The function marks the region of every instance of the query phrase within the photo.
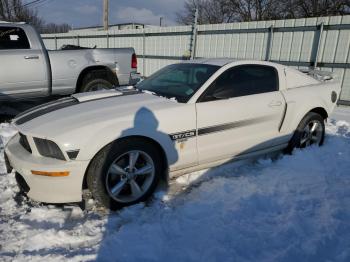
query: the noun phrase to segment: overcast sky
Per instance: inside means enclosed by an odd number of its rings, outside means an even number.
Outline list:
[[[163,16],[164,25],[172,25],[176,24],[176,17],[175,13],[182,10],[185,0],[110,0],[110,24],[118,23],[137,22],[149,24],[159,24],[159,17]],[[40,3],[32,6],[37,8],[39,14],[46,22],[63,23],[67,23],[74,27],[82,27],[100,25],[102,24],[102,14],[103,0],[44,0]],[[28,3],[33,0],[24,0],[23,3]]]

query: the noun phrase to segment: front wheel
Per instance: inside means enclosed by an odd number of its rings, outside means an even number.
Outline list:
[[[320,146],[324,143],[325,129],[324,118],[320,115],[314,112],[310,112],[304,117],[298,126],[292,138],[286,151],[287,153],[291,153],[294,148],[304,148],[312,145],[316,145]]]
[[[146,200],[154,191],[158,182],[161,172],[161,160],[156,148],[151,144],[144,141],[139,141],[136,139],[128,139],[107,146],[98,153],[92,161],[87,173],[87,184],[94,198],[98,204],[110,209],[116,209],[134,204]]]

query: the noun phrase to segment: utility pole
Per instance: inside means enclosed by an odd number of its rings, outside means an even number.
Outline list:
[[[109,13],[108,15],[109,9],[109,0],[104,0],[103,7],[103,20],[104,30],[108,30],[109,26]]]
[[[194,20],[192,25],[192,29],[190,43],[190,59],[193,60],[196,56],[196,48],[197,36],[197,32],[198,18],[199,12],[198,8],[195,9],[194,18],[193,16]]]
[[[162,25],[163,17],[160,17],[160,25],[159,23],[160,27],[162,27]]]

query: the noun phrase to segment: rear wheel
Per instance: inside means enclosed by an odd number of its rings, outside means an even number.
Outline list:
[[[87,81],[83,87],[82,86],[81,92],[89,92],[94,91],[107,90],[113,88],[113,84],[108,81],[104,79],[94,79],[90,81]]]
[[[154,191],[161,174],[161,160],[156,148],[151,144],[139,139],[132,139],[121,141],[107,146],[98,153],[92,161],[87,173],[87,180],[88,186],[94,198],[98,204],[111,209],[116,209],[146,200]]]
[[[113,76],[111,72],[109,72],[106,70],[94,70],[96,71],[91,71],[84,76],[82,80],[81,85],[79,89],[79,92],[88,92],[95,91],[112,89],[113,87],[118,85],[118,81],[115,76]]]
[[[312,145],[316,145],[320,146],[324,143],[325,129],[324,118],[320,115],[314,112],[310,112],[304,117],[298,126],[291,140],[287,149],[287,153],[291,153],[294,148],[304,148]]]

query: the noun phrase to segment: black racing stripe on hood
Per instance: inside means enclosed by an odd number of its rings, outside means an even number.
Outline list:
[[[51,105],[53,106],[46,106],[41,109],[39,109],[28,114],[28,113],[22,117],[21,117],[17,120],[15,122],[16,125],[20,125],[25,123],[36,118],[54,111],[71,106],[79,104],[79,103],[80,102],[75,99],[69,99],[71,100],[64,101],[60,103]]]
[[[39,109],[57,104],[68,101],[74,99],[71,97],[65,97],[67,98],[63,98],[51,101],[37,106],[31,108],[23,112],[16,115],[15,119],[17,119],[23,117],[23,116],[28,114]]]
[[[38,106],[28,110],[16,116],[15,124],[20,125],[39,117],[57,110],[76,105],[95,101],[100,100],[110,99],[112,98],[125,96],[132,95],[140,94],[143,93],[137,90],[131,90],[129,91],[127,90],[120,95],[98,98],[80,102],[76,98],[72,97],[65,98],[50,102],[43,105]]]

